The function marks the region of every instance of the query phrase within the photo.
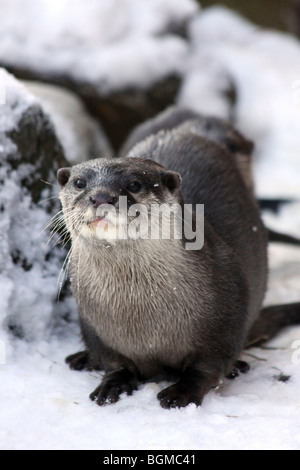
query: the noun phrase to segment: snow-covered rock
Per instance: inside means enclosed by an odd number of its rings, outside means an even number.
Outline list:
[[[84,98],[92,111],[100,117],[110,134],[114,139],[113,145],[117,148],[130,128],[142,120],[158,112],[174,101],[189,48],[187,41],[178,33],[186,29],[188,21],[198,10],[198,4],[193,0],[107,0],[63,0],[30,0],[26,3],[22,0],[2,0],[0,4],[1,25],[0,30],[0,63],[20,76],[46,80],[53,83],[67,85]]]
[[[235,125],[256,144],[255,164],[254,168],[257,194],[261,197],[300,197],[299,177],[300,173],[300,43],[294,38],[286,34],[260,29],[235,13],[221,7],[214,7],[204,11],[191,22],[190,33],[193,49],[193,53],[178,102],[183,106],[188,106],[197,111],[216,115],[222,117],[233,118]],[[231,109],[220,93],[226,84],[227,77],[232,81],[236,91],[235,107]],[[272,168],[272,176],[270,177],[270,168]]]
[[[0,60],[10,65],[35,70],[46,75],[68,75],[81,82],[93,83],[100,93],[114,91],[135,86],[144,87],[179,69],[184,44],[177,38],[169,33],[181,29],[198,8],[195,0],[179,0],[175,3],[171,0],[103,0],[87,0],[83,2],[79,0],[30,0],[26,2],[19,0],[2,0],[0,7],[1,16],[0,49]]]
[[[19,337],[30,339],[42,338],[50,334],[56,311],[65,307],[56,305],[58,273],[63,262],[63,250],[52,249],[46,244],[50,234],[43,231],[55,209],[58,210],[53,187],[44,182],[55,183],[55,174],[58,168],[67,163],[61,146],[51,122],[34,96],[28,92],[24,86],[1,68],[0,73],[0,82],[5,94],[4,104],[0,104],[0,274],[1,309],[0,314],[1,335],[5,336],[9,330]],[[51,198],[44,203],[40,201]]]
[[[67,90],[57,86],[35,82],[23,81],[24,86],[38,99],[44,110],[50,117],[55,129],[56,134],[63,147],[66,158],[73,165],[92,158],[109,158],[113,156],[113,151],[103,130],[100,124],[88,114],[82,101],[73,93]]]
[[[59,167],[66,163],[62,147],[55,133],[54,127],[36,99],[15,78],[7,73],[4,69],[0,69],[0,82],[5,94],[5,103],[0,105],[0,146],[2,179],[9,177],[15,181],[24,188],[28,189],[34,201],[38,201],[45,186],[44,180],[53,176]]]

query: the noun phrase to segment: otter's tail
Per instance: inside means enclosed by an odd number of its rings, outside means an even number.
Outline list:
[[[276,336],[277,333],[283,328],[288,326],[300,324],[300,303],[295,303],[286,305],[274,306],[263,309],[260,316],[253,325],[247,340],[247,347],[259,346]]]
[[[274,242],[288,244],[296,246],[300,246],[300,239],[287,235],[268,229],[268,237],[270,242]]]
[[[279,213],[280,209],[284,205],[290,204],[297,201],[290,199],[259,199],[258,202],[261,210],[267,210],[275,213]]]

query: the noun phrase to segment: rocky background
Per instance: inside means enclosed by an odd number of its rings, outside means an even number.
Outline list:
[[[295,15],[295,13],[299,7],[299,0],[239,0],[238,2],[235,0],[221,0],[217,1],[213,0],[202,0],[201,5],[206,8],[216,4],[223,5],[238,12],[256,24],[265,27],[295,33],[300,32],[299,16]]]
[[[146,388],[134,407],[128,411],[120,405],[122,436],[111,427],[112,437],[105,436],[103,442],[94,439],[94,418],[90,417],[92,426],[84,445],[70,435],[74,424],[79,430],[83,417],[74,423],[70,402],[87,401],[85,412],[94,416],[94,409],[88,401],[88,393],[81,384],[79,398],[69,389],[66,380],[73,381],[76,391],[78,376],[65,379],[63,357],[80,347],[76,307],[65,281],[68,248],[67,239],[59,244],[59,237],[51,232],[51,222],[60,209],[55,175],[58,168],[95,157],[114,157],[134,126],[174,104],[229,119],[256,144],[254,172],[257,197],[291,199],[295,203],[283,207],[279,215],[263,214],[269,226],[300,236],[299,206],[300,190],[300,45],[295,35],[300,35],[300,4],[297,0],[281,1],[259,1],[260,10],[269,14],[260,16],[257,23],[292,31],[294,36],[265,29],[222,7],[202,8],[193,0],[65,0],[0,0],[0,347],[0,358],[6,365],[0,368],[4,390],[5,411],[0,418],[0,447],[9,448],[33,448],[60,447],[59,440],[49,438],[62,412],[67,414],[67,423],[60,436],[62,447],[86,448],[105,445],[120,448],[122,438],[125,448],[143,448],[141,411],[146,406],[151,412],[144,415],[147,422],[160,422],[159,431],[151,423],[146,434],[150,447],[162,443],[162,448],[213,446],[214,428],[223,425],[224,437],[219,444],[233,448],[236,434],[226,416],[242,415],[239,430],[247,429],[253,434],[252,445],[257,447],[266,434],[265,429],[272,429],[268,445],[273,447],[282,443],[275,429],[296,427],[294,437],[286,431],[284,443],[285,447],[298,447],[300,432],[293,420],[293,408],[287,408],[288,401],[299,407],[295,390],[300,379],[290,362],[286,367],[287,354],[268,354],[265,368],[254,359],[254,375],[237,386],[236,392],[241,394],[241,400],[228,400],[226,409],[213,397],[210,411],[189,410],[191,435],[181,432],[179,420],[174,444],[171,438],[173,432],[164,421],[161,410],[151,408],[155,402],[156,386]],[[271,278],[266,303],[299,301],[299,251],[270,247]],[[278,414],[278,428],[273,421],[275,402],[256,437],[254,431],[258,421],[252,420],[248,427],[246,408],[259,421],[267,408],[261,396],[255,408],[246,392],[261,386],[261,374],[266,379],[261,388],[271,401],[270,386],[275,388],[274,400],[285,394],[277,379],[282,371],[272,373],[275,364],[295,377],[285,404]],[[39,401],[46,370],[55,369],[55,364],[60,364],[48,385],[67,390],[66,396],[44,391],[45,401]],[[206,430],[212,439],[199,442],[198,413],[203,413]],[[238,4],[251,18],[257,2],[225,2],[229,7]],[[296,328],[290,335],[278,344],[287,352],[298,337]],[[24,422],[34,422],[28,434],[20,435],[16,408]],[[37,439],[40,413],[49,417],[41,442]],[[129,418],[137,423],[136,438],[127,434]],[[117,417],[113,411],[104,415],[106,425]],[[216,3],[203,0],[203,7]],[[217,419],[211,421],[212,412]]]

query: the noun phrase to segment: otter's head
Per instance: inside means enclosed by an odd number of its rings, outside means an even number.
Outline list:
[[[58,171],[57,177],[61,188],[60,195],[65,221],[72,238],[81,237],[90,241],[109,240],[123,240],[128,238],[128,225],[133,223],[138,218],[144,217],[146,223],[146,212],[151,210],[152,205],[170,204],[181,204],[181,194],[180,190],[181,178],[179,174],[168,170],[150,159],[142,158],[127,158],[110,160],[98,159],[92,160],[75,166],[71,168],[63,168]]]

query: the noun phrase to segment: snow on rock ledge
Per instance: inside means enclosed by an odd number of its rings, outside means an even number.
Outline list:
[[[102,122],[115,148],[118,148],[130,129],[139,122],[157,113],[173,102],[178,90],[189,48],[187,41],[179,34],[186,30],[189,21],[199,8],[195,0],[100,0],[85,0],[32,0],[24,4],[23,0],[1,0],[0,11],[2,19],[0,37],[0,63],[7,68],[23,78],[40,79],[68,87],[84,98],[89,108]]]
[[[300,197],[299,177],[300,173],[300,134],[299,130],[300,114],[300,46],[298,41],[290,35],[261,29],[229,10],[219,7],[213,7],[203,11],[190,23],[190,35],[194,51],[180,97],[180,105],[189,106],[199,112],[206,112],[223,117],[232,118],[239,129],[256,143],[255,178],[258,195],[263,198]],[[231,78],[237,92],[237,99],[231,117],[226,104],[221,96],[220,91],[227,76]]]
[[[38,203],[42,198],[48,198],[53,196],[52,186],[46,186],[41,179],[54,182],[54,174],[59,166],[66,164],[61,146],[55,134],[52,124],[34,97],[13,76],[0,69],[0,82],[5,91],[5,103],[0,105],[0,223],[0,325],[6,329],[0,328],[1,339],[6,338],[8,329],[17,336],[32,339],[42,338],[49,334],[56,308],[57,282],[59,270],[62,264],[63,250],[51,250],[47,244],[49,235],[42,231],[48,221],[53,210],[53,204],[49,201],[46,205],[47,209]],[[64,309],[62,304],[58,309]]]
[[[15,78],[0,68],[0,79],[1,87],[4,91],[5,103],[0,105],[0,146],[2,181],[5,175],[11,177],[29,191],[34,201],[38,202],[45,185],[41,180],[49,178],[58,168],[66,162],[64,156],[62,148],[55,134],[54,127],[34,96],[27,91]]]
[[[20,0],[1,0],[1,9],[0,58],[11,65],[18,64],[19,68],[31,68],[46,75],[69,74],[82,80],[95,83],[99,90],[108,92],[123,89],[129,86],[143,86],[144,79],[150,84],[166,75],[178,70],[178,60],[184,48],[181,41],[170,33],[183,29],[188,21],[198,10],[195,0],[118,0],[63,0],[31,0],[27,2]]]
[[[76,95],[65,89],[57,86],[35,82],[23,81],[24,87],[38,99],[44,110],[50,117],[54,125],[57,136],[62,145],[66,158],[71,165],[76,164],[92,158],[109,158],[113,156],[113,151],[109,142],[99,122],[96,122],[87,112],[82,102]]]

